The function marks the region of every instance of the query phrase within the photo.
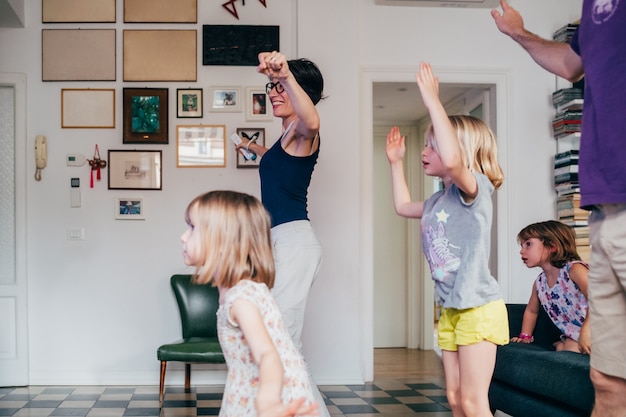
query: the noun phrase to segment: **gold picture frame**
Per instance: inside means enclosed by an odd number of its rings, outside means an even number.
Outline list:
[[[61,89],[61,128],[115,128],[115,89]]]
[[[42,81],[116,81],[116,29],[42,29]]]
[[[124,23],[197,23],[197,0],[124,0]]]
[[[197,81],[197,30],[123,30],[123,81]]]
[[[226,125],[177,125],[177,167],[182,168],[193,168],[222,167],[226,167],[226,151],[225,147]]]
[[[112,23],[116,22],[116,0],[42,0],[42,23]]]

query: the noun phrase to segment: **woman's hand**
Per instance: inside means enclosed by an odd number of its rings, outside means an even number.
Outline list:
[[[402,160],[405,154],[405,137],[401,135],[398,127],[394,126],[391,130],[387,136],[386,143],[386,152],[388,160],[392,164]]]
[[[276,51],[270,52],[262,52],[258,54],[259,64],[256,70],[260,73],[267,75],[270,80],[283,80],[290,75],[289,67],[285,55]]]

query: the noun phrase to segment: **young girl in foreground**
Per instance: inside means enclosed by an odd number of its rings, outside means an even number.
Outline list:
[[[586,320],[587,310],[588,265],[582,261],[576,250],[575,234],[572,228],[560,222],[552,220],[528,225],[519,232],[517,239],[521,246],[520,255],[527,268],[540,267],[542,271],[534,283],[530,298],[525,310],[520,335],[511,339],[512,342],[529,343],[533,341],[532,333],[535,327],[540,306],[541,305],[553,322],[562,332],[561,340],[554,344],[557,351],[565,350],[590,354],[591,342],[589,321]]]
[[[509,337],[507,313],[497,282],[490,272],[488,266],[493,205],[491,193],[503,183],[503,173],[498,164],[495,139],[489,128],[481,120],[468,116],[447,116],[438,95],[438,81],[428,64],[421,64],[417,82],[424,102],[429,112],[432,124],[427,134],[427,143],[421,154],[424,171],[427,175],[440,177],[445,187],[424,201],[411,201],[403,169],[403,159],[405,152],[405,140],[396,126],[388,133],[386,151],[391,167],[394,204],[397,214],[410,218],[421,218],[423,248],[434,280],[437,300],[443,306],[438,326],[438,343],[441,348],[446,381],[446,393],[454,416],[491,416],[488,398],[488,391],[495,364],[497,345],[507,344]]]
[[[272,417],[317,414],[307,370],[303,358],[294,345],[283,323],[278,307],[270,293],[275,274],[270,235],[270,218],[262,205],[254,196],[230,191],[213,191],[196,197],[186,209],[186,221],[189,227],[182,236],[184,261],[187,265],[196,266],[196,282],[200,284],[210,283],[219,288],[220,304],[217,314],[218,337],[229,369],[219,416],[223,417],[238,416]]]

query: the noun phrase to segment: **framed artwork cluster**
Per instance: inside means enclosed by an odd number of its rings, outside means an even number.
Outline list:
[[[245,109],[245,117],[247,121],[273,121],[273,114],[269,98],[263,87],[247,87],[242,92],[242,87],[236,86],[211,86],[208,90],[208,103],[207,101],[208,112],[240,113]],[[204,115],[203,111],[204,105],[202,88],[189,88],[183,89],[179,88],[177,91],[177,118],[200,118]]]

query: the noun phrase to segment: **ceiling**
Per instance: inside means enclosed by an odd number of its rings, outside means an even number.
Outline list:
[[[399,123],[414,123],[428,115],[428,112],[423,103],[421,97],[418,87],[416,83],[400,82],[375,82],[373,85],[373,121],[375,124],[388,122]],[[477,88],[477,85],[449,84],[440,84],[439,96],[444,105],[449,104],[470,91]]]

